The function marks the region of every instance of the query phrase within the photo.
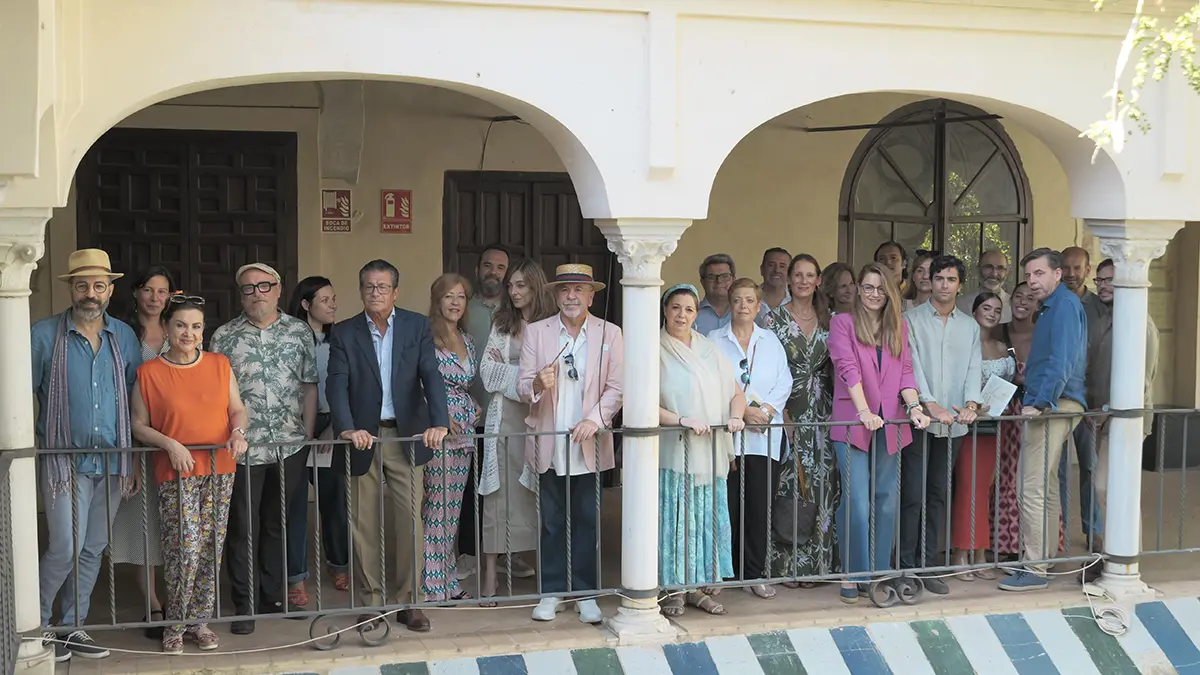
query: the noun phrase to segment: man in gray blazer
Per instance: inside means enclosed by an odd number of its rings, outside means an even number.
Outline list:
[[[413,569],[413,560],[422,551],[415,541],[423,491],[422,468],[448,433],[449,423],[445,387],[437,365],[430,325],[426,317],[394,306],[398,295],[399,272],[392,264],[375,259],[360,269],[359,280],[364,312],[336,324],[329,335],[330,349],[326,390],[334,432],[340,438],[353,442],[353,449],[339,448],[334,455],[334,472],[342,472],[349,460],[351,475],[355,477],[351,508],[354,554],[360,604],[369,607],[390,604],[383,588],[394,589],[396,603],[414,603],[414,579],[421,571]],[[399,530],[395,560],[386,565],[391,577],[385,586],[380,561],[380,500],[385,478]],[[420,610],[401,611],[399,617],[410,630],[428,632],[431,623]],[[386,440],[423,435],[423,443]]]

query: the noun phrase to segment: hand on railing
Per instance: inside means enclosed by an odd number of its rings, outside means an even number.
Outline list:
[[[884,424],[883,418],[865,409],[860,411],[858,415],[859,419],[868,430],[873,432],[879,430]]]
[[[957,406],[952,406],[952,407],[956,414],[957,423],[969,425],[975,421],[980,414],[975,410],[970,408],[961,408]]]
[[[735,433],[743,430],[746,424],[743,419],[736,417],[731,417],[726,424],[728,431]]]
[[[578,443],[588,440],[594,437],[600,428],[594,421],[587,419],[582,420],[571,429],[571,437],[573,442]]]
[[[228,446],[234,460],[237,460],[248,451],[248,443],[243,432],[239,429],[235,429],[230,435]]]
[[[182,473],[191,472],[194,467],[194,460],[190,452],[181,444],[173,439],[167,439],[168,443],[166,449],[172,468],[176,471]]]
[[[915,428],[920,429],[924,429],[930,424],[930,418],[919,407],[915,407],[910,410],[909,415],[910,420]]]
[[[710,426],[701,420],[694,418],[679,418],[679,425],[689,429],[693,432],[699,435],[707,435],[710,431]]]
[[[347,430],[340,433],[340,438],[351,441],[356,449],[361,450],[368,449],[374,441],[376,437],[364,430]]]
[[[925,404],[930,419],[945,425],[950,425],[954,423],[955,419],[955,415],[937,403],[932,401]]]

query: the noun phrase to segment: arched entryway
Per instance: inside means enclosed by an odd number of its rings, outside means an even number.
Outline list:
[[[856,267],[871,261],[876,246],[891,239],[902,244],[910,254],[920,249],[941,251],[958,256],[968,267],[966,289],[975,288],[978,257],[992,248],[1002,250],[1011,262],[1019,259],[1032,240],[1032,193],[1016,147],[997,116],[975,107],[943,98],[903,106],[876,123],[861,142],[846,170],[840,202],[841,251]]]

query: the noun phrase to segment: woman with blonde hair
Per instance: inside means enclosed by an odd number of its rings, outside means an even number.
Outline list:
[[[913,440],[908,424],[889,430],[883,422],[906,417],[917,429],[924,429],[930,421],[921,408],[909,349],[908,330],[900,309],[900,295],[892,275],[879,264],[867,264],[857,278],[858,292],[852,312],[832,317],[828,344],[835,372],[831,421],[858,424],[833,426],[830,432],[843,488],[836,516],[843,572],[855,574],[842,585],[841,600],[847,603],[856,603],[870,577],[889,569],[899,500],[899,452]]]
[[[517,391],[517,377],[525,326],[554,315],[558,310],[541,267],[531,259],[524,258],[513,262],[504,279],[505,292],[494,316],[491,331],[480,363],[480,374],[485,390],[491,394],[486,413],[484,451],[478,494],[488,496],[483,502],[481,547],[483,554],[481,595],[485,598],[494,597],[497,589],[497,563],[499,553],[508,556],[510,569],[516,566],[511,553],[536,550],[539,531],[536,494],[519,483],[525,464],[525,446],[526,418],[529,414],[529,405],[521,401]],[[515,568],[505,571],[510,578],[519,574]]]
[[[421,513],[425,541],[423,583],[424,601],[466,600],[472,597],[459,586],[455,548],[464,491],[471,467],[475,442],[472,436],[480,409],[468,392],[476,374],[478,361],[472,339],[465,329],[468,300],[471,293],[470,283],[462,276],[450,273],[438,277],[431,286],[430,322],[438,367],[445,384],[450,425],[450,434],[423,469],[424,498]]]

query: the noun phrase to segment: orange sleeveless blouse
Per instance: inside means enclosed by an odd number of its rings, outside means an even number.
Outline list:
[[[172,365],[160,357],[144,363],[138,370],[140,393],[148,411],[152,428],[186,446],[225,446],[231,433],[229,413],[231,370],[230,362],[224,355],[212,352],[201,352],[199,360],[187,366]],[[233,474],[237,465],[228,449],[223,447],[215,451],[191,450],[195,464],[192,471],[184,473],[184,477],[210,475],[215,467],[215,474]],[[174,479],[180,474],[173,469],[166,451],[154,452],[155,477],[159,484]]]

